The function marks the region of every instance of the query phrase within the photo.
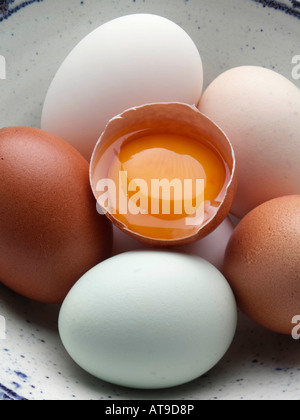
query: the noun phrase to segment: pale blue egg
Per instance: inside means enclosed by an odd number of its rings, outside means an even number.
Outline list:
[[[59,319],[59,330],[62,341],[67,351],[76,363],[88,372],[101,379],[119,385],[133,388],[150,389],[168,388],[186,383],[204,374],[217,364],[224,356],[231,344],[235,334],[237,322],[237,309],[233,292],[223,275],[212,265],[199,257],[164,251],[137,251],[121,254],[105,261],[90,271],[80,279],[70,292],[62,306]]]

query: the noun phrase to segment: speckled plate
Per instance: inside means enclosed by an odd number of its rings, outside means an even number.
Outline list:
[[[259,65],[276,70],[291,80],[300,88],[300,69],[296,67],[300,53],[300,1],[228,0],[57,0],[6,1],[0,0],[0,126],[25,125],[39,127],[42,107],[46,92],[52,78],[64,58],[80,39],[101,24],[118,16],[140,12],[154,13],[167,17],[182,26],[191,36],[199,48],[203,59],[206,85],[222,72],[232,67],[246,64]],[[67,400],[71,399],[90,400],[139,400],[160,399],[169,400],[184,399],[188,400],[229,399],[290,399],[295,400],[300,398],[300,370],[299,343],[291,338],[271,333],[259,327],[240,314],[237,335],[229,351],[220,363],[205,376],[184,386],[167,390],[153,392],[132,390],[111,385],[96,379],[82,371],[67,355],[60,341],[57,330],[58,306],[38,304],[16,295],[0,284],[0,400]]]

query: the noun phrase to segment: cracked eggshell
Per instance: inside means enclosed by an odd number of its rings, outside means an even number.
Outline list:
[[[104,153],[110,148],[114,151],[114,142],[126,134],[147,129],[155,130],[162,133],[181,135],[195,139],[209,139],[210,145],[216,149],[227,164],[227,176],[226,183],[219,196],[220,205],[216,207],[210,206],[207,210],[206,220],[199,226],[196,234],[189,235],[184,238],[167,240],[149,238],[135,232],[120,222],[108,208],[101,208],[114,225],[130,236],[148,245],[162,247],[174,247],[188,244],[205,237],[211,233],[225,220],[229,213],[236,193],[237,185],[237,175],[234,151],[229,139],[221,129],[207,117],[202,114],[196,107],[187,104],[175,103],[154,103],[132,108],[126,111],[110,120],[95,147],[90,164],[90,183],[97,202],[99,198],[97,187],[99,180],[107,178],[107,172],[104,166],[96,166]]]

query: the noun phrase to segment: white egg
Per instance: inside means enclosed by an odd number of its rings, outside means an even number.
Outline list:
[[[203,69],[200,54],[192,39],[181,27],[166,18],[149,14],[135,14],[118,18],[103,25],[85,37],[71,52],[60,67],[51,84],[44,103],[41,126],[44,130],[54,133],[69,142],[89,160],[96,143],[109,120],[128,108],[154,102],[184,102],[192,105],[198,103],[202,92],[203,82]]]
[[[198,256],[206,260],[212,264],[222,272],[226,248],[230,238],[234,230],[234,224],[228,216],[223,223],[213,232],[202,240],[176,248],[175,250],[185,254]],[[114,225],[114,233],[113,256],[126,252],[140,250],[150,250],[151,247],[129,236],[116,227]]]
[[[227,71],[216,78],[206,90],[201,99],[199,109],[203,113],[216,122],[227,134],[234,148],[236,156],[238,177],[238,189],[235,201],[231,210],[237,217],[241,218],[258,206],[272,199],[287,195],[300,194],[300,91],[291,81],[274,71],[256,66],[242,66]]]
[[[237,309],[234,296],[225,278],[213,265],[198,257],[159,251],[136,251],[122,254],[109,259],[97,266],[80,279],[70,292],[62,306],[59,318],[59,330],[62,341],[67,351],[76,363],[92,375],[111,383],[132,388],[155,389],[171,387],[186,383],[204,374],[219,362],[230,346],[235,334],[237,322]]]

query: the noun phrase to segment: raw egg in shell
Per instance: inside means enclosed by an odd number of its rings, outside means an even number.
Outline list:
[[[109,122],[94,151],[90,168],[90,179],[92,188],[100,208],[114,224],[130,235],[150,245],[171,246],[183,245],[206,236],[222,223],[228,214],[236,191],[235,156],[229,140],[221,129],[200,113],[195,107],[181,103],[157,103],[129,109]]]

